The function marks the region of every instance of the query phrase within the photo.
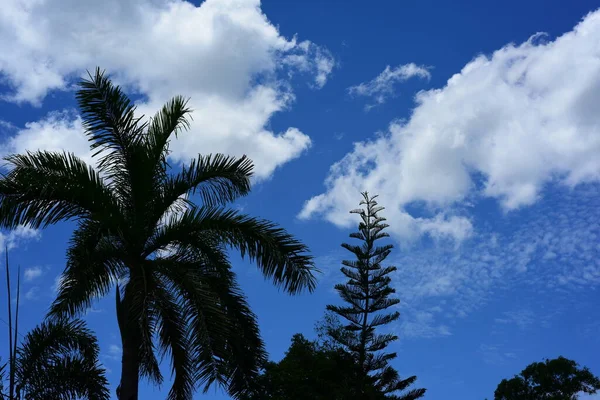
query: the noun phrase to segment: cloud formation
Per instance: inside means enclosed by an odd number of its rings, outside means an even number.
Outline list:
[[[447,81],[446,87],[420,92],[416,97],[417,104],[408,121],[391,123],[386,133],[368,141],[356,143],[353,151],[332,166],[325,183],[326,191],[308,200],[299,214],[300,218],[321,217],[337,225],[348,226],[352,220],[347,211],[354,208],[359,191],[366,190],[380,195],[395,233],[404,239],[427,233],[464,239],[468,235],[473,224],[463,207],[482,198],[493,198],[507,211],[534,204],[547,184],[571,188],[587,182],[597,182],[600,177],[600,118],[596,105],[600,102],[600,10],[588,15],[571,31],[550,42],[539,33],[520,45],[508,45],[489,55],[478,56]],[[407,208],[413,205],[422,206],[419,213],[410,213]]]
[[[292,76],[303,75],[315,89],[324,86],[336,63],[328,51],[307,40],[285,39],[261,11],[259,0],[207,0],[198,7],[183,0],[84,1],[72,0],[25,2],[21,0],[7,0],[0,11],[0,75],[10,90],[0,94],[5,100],[40,105],[51,91],[72,90],[74,79],[98,65],[112,73],[115,81],[141,96],[138,109],[150,117],[172,95],[180,94],[191,97],[194,120],[191,131],[183,134],[172,146],[174,160],[186,161],[200,153],[222,152],[234,155],[246,154],[255,160],[258,179],[269,177],[276,168],[297,157],[311,145],[311,138],[294,126],[275,133],[268,126],[272,115],[287,109],[293,103]],[[80,132],[81,120],[69,110],[51,114],[43,120],[28,124],[3,146],[5,152],[41,148],[64,148],[83,156],[90,156]]]
[[[39,239],[41,235],[40,231],[27,226],[20,225],[14,229],[6,232],[0,232],[0,253],[6,249],[10,250],[17,247],[21,244],[28,241],[33,240]]]
[[[419,66],[413,63],[409,63],[392,68],[388,65],[379,75],[370,81],[361,83],[357,85],[348,88],[348,93],[353,96],[360,96],[372,98],[374,102],[366,105],[365,110],[369,110],[375,106],[383,104],[391,97],[395,96],[395,87],[398,83],[403,82],[411,78],[416,77],[424,79],[430,79],[431,75],[428,68],[424,66]]]
[[[459,320],[482,308],[502,291],[519,289],[519,293],[536,293],[531,299],[521,297],[518,303],[489,317],[495,331],[513,325],[523,330],[536,326],[550,327],[560,314],[585,304],[580,295],[600,286],[600,246],[597,241],[600,236],[600,211],[596,205],[600,196],[600,184],[581,186],[569,193],[555,191],[525,212],[519,211],[505,216],[489,230],[463,242],[459,248],[449,244],[417,248],[407,251],[395,250],[391,263],[399,268],[392,278],[401,303],[400,333],[402,337],[430,337],[451,335],[454,326]],[[550,311],[545,306],[549,303],[555,304]]]

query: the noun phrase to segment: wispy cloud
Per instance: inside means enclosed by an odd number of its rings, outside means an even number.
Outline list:
[[[508,350],[504,348],[504,346],[497,344],[481,344],[479,348],[479,352],[483,359],[485,363],[493,365],[501,365],[511,359],[517,358],[517,355],[515,351]]]
[[[114,361],[120,361],[121,359],[122,351],[121,347],[115,344],[111,344],[108,348],[106,353],[102,356],[106,359]]]
[[[370,81],[359,84],[348,88],[348,93],[353,96],[370,97],[375,102],[366,105],[364,109],[369,110],[378,105],[384,104],[389,98],[395,96],[396,85],[409,79],[415,77],[426,79],[430,79],[431,75],[428,67],[417,65],[413,63],[402,65],[393,68],[388,65],[379,75]]]
[[[28,226],[19,225],[14,229],[5,233],[0,232],[0,252],[4,251],[6,248],[11,249],[15,248],[24,243],[31,240],[38,240],[41,236],[40,231],[32,228]]]
[[[532,325],[535,321],[535,315],[532,310],[526,309],[516,310],[503,312],[501,317],[495,318],[494,322],[501,324],[513,324],[517,325],[521,329],[525,329]]]
[[[39,297],[38,296],[40,289],[38,286],[33,286],[25,293],[24,297],[25,299],[31,301],[31,300],[35,300]]]
[[[465,242],[458,248],[451,245],[437,244],[433,246],[408,248],[396,256],[394,264],[399,268],[393,279],[402,307],[401,327],[405,336],[442,336],[450,333],[457,319],[464,318],[485,305],[497,293],[521,287],[534,287],[540,292],[567,301],[574,300],[574,294],[596,287],[600,284],[600,247],[597,240],[600,235],[600,210],[597,206],[597,200],[600,196],[600,185],[589,185],[568,192],[557,191],[526,211],[500,216],[494,231],[487,231],[482,227],[477,236]],[[531,308],[536,305],[528,303],[522,308],[505,310],[491,318],[498,326],[512,324],[521,329],[527,329],[533,324],[548,326],[562,309],[539,311]]]
[[[25,281],[28,282],[32,281],[40,277],[43,273],[43,271],[41,267],[37,266],[29,268],[25,268],[24,275]]]

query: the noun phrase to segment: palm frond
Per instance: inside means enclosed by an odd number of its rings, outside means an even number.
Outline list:
[[[81,399],[96,400],[108,400],[110,397],[110,392],[108,388],[108,381],[105,376],[105,372],[99,363],[92,364],[76,356],[67,356],[59,360],[53,361],[51,365],[45,365],[43,369],[39,370],[35,377],[19,389],[24,393],[20,396],[25,400],[53,399],[60,400],[77,400]]]
[[[211,234],[221,242],[238,249],[243,257],[248,256],[251,260],[256,262],[265,276],[273,280],[276,285],[282,286],[290,293],[296,293],[307,288],[310,292],[315,288],[316,280],[313,274],[316,270],[311,256],[307,254],[308,248],[283,229],[270,221],[257,219],[234,211],[218,208],[193,208],[179,216],[171,218],[164,226],[159,228],[154,236],[149,242],[147,251],[151,252],[182,241],[192,240],[194,236]]]
[[[79,89],[76,96],[85,129],[90,141],[90,147],[96,150],[95,154],[100,156],[99,163],[100,169],[110,168],[115,165],[127,165],[128,146],[140,138],[141,134],[145,128],[145,124],[140,124],[141,118],[135,118],[135,107],[119,86],[114,86],[104,71],[96,68],[94,76],[88,73],[89,79],[84,79],[79,82]]]
[[[104,71],[97,68],[94,75],[88,74],[90,79],[83,79],[79,84],[79,89],[76,95],[86,134],[89,139],[91,149],[96,151],[92,155],[97,159],[98,167],[107,178],[111,186],[126,205],[132,200],[132,178],[130,174],[141,154],[145,153],[142,140],[147,124],[141,122],[142,117],[135,117],[136,108],[120,87],[113,85]]]
[[[92,217],[99,219],[116,218],[119,214],[119,204],[97,172],[74,154],[42,151],[13,155],[4,158],[12,169],[0,179],[0,222],[6,227],[13,228],[20,224],[29,224],[35,228],[42,227],[64,220]]]
[[[110,288],[123,274],[125,269],[122,263],[123,254],[107,236],[103,227],[98,223],[90,221],[84,221],[78,228],[72,238],[70,246],[67,251],[67,265],[61,277],[56,298],[50,307],[49,316],[53,318],[73,317],[84,311],[91,306],[93,300],[106,294]]]
[[[181,199],[190,195],[199,194],[204,205],[209,207],[223,205],[248,194],[250,190],[250,179],[252,175],[253,165],[252,161],[244,156],[240,158],[232,157],[221,154],[204,156],[200,155],[193,160],[178,173],[166,178],[161,189],[160,197],[156,203],[156,210],[153,217],[155,224],[167,213],[171,211],[176,202],[181,202]],[[179,212],[185,211],[186,207],[178,207]],[[191,202],[186,202],[186,206],[191,206]]]
[[[168,145],[171,135],[176,135],[183,129],[188,129],[190,125],[187,117],[192,111],[188,106],[188,100],[180,96],[176,96],[166,103],[160,111],[156,113],[149,123],[145,141],[149,157],[154,168],[155,176],[166,173],[167,163],[167,157],[169,153]]]
[[[175,291],[182,314],[186,316],[191,335],[190,340],[193,351],[190,351],[194,366],[193,383],[206,387],[216,383],[226,388],[227,382],[227,373],[225,365],[228,355],[226,348],[227,339],[231,334],[231,322],[221,304],[221,300],[213,286],[217,268],[229,268],[228,264],[205,266],[202,262],[186,261],[172,256],[167,258],[154,260],[154,270],[163,280],[170,283],[170,287]]]
[[[228,377],[227,389],[232,398],[237,398],[251,389],[255,383],[260,369],[267,360],[267,356],[257,323],[256,316],[252,312],[241,290],[235,281],[232,273],[228,270],[229,279],[219,278],[223,285],[223,292],[220,297],[232,324],[232,331],[228,337],[227,350],[229,354],[226,365]]]
[[[147,310],[143,313],[141,321],[139,359],[140,357],[140,375],[146,378],[151,382],[161,386],[163,381],[163,377],[159,367],[159,363],[155,354],[154,335],[157,329],[157,320],[155,310],[155,299],[147,306]],[[152,297],[155,297],[156,291],[158,288],[157,287],[152,293]]]
[[[81,320],[59,320],[45,322],[28,333],[17,353],[16,375],[18,384],[17,389],[24,399],[34,399],[45,398],[68,399],[85,398],[93,400],[103,400],[109,398],[108,383],[98,360],[99,348],[97,341],[93,334]]]
[[[188,321],[189,317],[183,314],[181,305],[182,299],[176,295],[177,292],[170,282],[159,282],[156,293],[156,297],[155,308],[158,322],[157,326],[160,345],[163,355],[170,355],[171,361],[171,370],[174,377],[173,384],[168,397],[169,400],[184,399],[191,398],[193,393],[195,384],[194,379],[192,357],[192,351],[190,346],[189,329]]]

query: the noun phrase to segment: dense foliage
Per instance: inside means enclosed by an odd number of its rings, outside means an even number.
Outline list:
[[[244,398],[244,400],[360,400],[365,399],[356,390],[356,382],[360,373],[360,369],[353,356],[342,349],[328,349],[297,334],[292,339],[292,343],[284,358],[277,363],[273,362],[267,363],[262,374],[257,381],[253,393]],[[371,387],[365,388],[364,392],[369,394],[369,399],[385,399],[372,384]]]
[[[586,367],[582,368],[575,362],[561,356],[555,359],[532,363],[523,370],[520,374],[509,380],[504,379],[498,386],[494,394],[494,400],[537,400],[541,399],[556,400],[577,400],[581,393],[593,394],[600,390],[600,379],[592,374]]]

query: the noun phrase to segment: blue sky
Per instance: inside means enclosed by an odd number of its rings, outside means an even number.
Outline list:
[[[448,2],[425,0],[331,1],[209,0],[201,5],[174,0],[42,1],[7,0],[0,11],[0,154],[39,149],[66,149],[91,160],[74,103],[73,84],[86,68],[104,67],[139,101],[139,111],[150,115],[173,94],[190,95],[195,112],[192,129],[173,144],[173,162],[184,162],[198,153],[223,152],[235,155],[247,154],[255,160],[257,176],[252,194],[234,205],[246,212],[277,221],[309,245],[322,272],[316,293],[290,297],[269,285],[253,266],[238,259],[234,266],[255,312],[272,359],[281,358],[295,332],[314,338],[313,325],[322,317],[325,305],[339,301],[332,288],[339,280],[340,260],[348,256],[340,247],[356,222],[347,212],[358,204],[361,189],[380,193],[396,249],[389,260],[399,267],[393,281],[401,301],[399,323],[391,328],[401,339],[391,347],[400,355],[393,365],[404,375],[416,375],[429,400],[490,398],[499,381],[516,373],[531,362],[562,355],[576,360],[600,375],[600,293],[600,116],[596,107],[600,98],[600,13],[597,1]],[[9,244],[12,264],[23,268],[22,331],[40,322],[54,294],[55,281],[63,267],[65,248],[73,226],[65,223],[38,232],[25,228],[0,235],[1,248]],[[111,383],[118,382],[120,349],[111,296],[97,303],[85,317],[98,334]],[[160,399],[168,389],[143,388],[143,398]],[[205,398],[227,398],[213,389]]]

